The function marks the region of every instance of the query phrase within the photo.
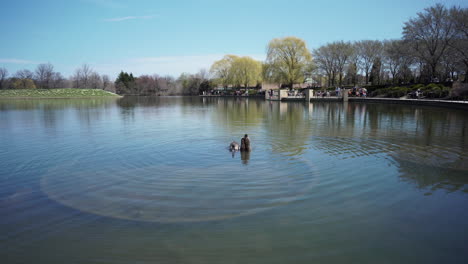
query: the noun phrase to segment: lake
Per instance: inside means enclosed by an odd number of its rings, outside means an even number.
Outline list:
[[[468,263],[468,116],[466,111],[443,108],[356,103],[285,103],[251,99],[183,97],[126,97],[121,99],[51,100],[0,100],[0,258],[2,263],[397,263]],[[229,152],[228,146],[231,141],[239,141],[244,134],[249,134],[252,146],[251,153]]]

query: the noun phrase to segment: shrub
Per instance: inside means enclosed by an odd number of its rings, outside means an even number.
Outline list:
[[[410,86],[410,87],[412,90],[423,89],[424,87],[424,85],[422,84],[418,84],[414,85]]]
[[[256,95],[258,93],[257,90],[251,89],[249,89],[248,92],[249,95]]]
[[[467,100],[468,98],[468,83],[455,82],[453,86],[453,88],[450,95],[452,99],[461,100]]]

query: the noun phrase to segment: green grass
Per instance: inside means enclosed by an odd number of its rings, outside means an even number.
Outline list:
[[[27,89],[5,90],[0,90],[0,98],[36,98],[69,98],[92,97],[100,97],[119,96],[115,94],[107,91],[96,89],[78,89],[71,88],[67,89]]]

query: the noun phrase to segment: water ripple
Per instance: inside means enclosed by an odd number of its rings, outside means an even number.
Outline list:
[[[50,198],[73,208],[100,215],[126,219],[154,222],[181,222],[202,221],[224,219],[254,213],[298,200],[312,188],[317,182],[318,172],[308,161],[298,160],[293,163],[296,169],[266,162],[254,169],[248,167],[230,165],[201,167],[156,165],[144,167],[125,166],[118,168],[82,169],[76,170],[84,167],[78,162],[67,164],[50,169],[41,180],[41,188]]]

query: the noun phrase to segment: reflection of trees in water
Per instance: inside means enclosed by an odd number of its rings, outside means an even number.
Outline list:
[[[466,148],[468,136],[465,132],[468,125],[468,118],[464,117],[460,112],[451,110],[443,110],[436,108],[420,108],[400,105],[356,104],[349,103],[344,113],[343,107],[339,105],[327,104],[324,103],[320,104],[314,104],[313,117],[319,125],[313,127],[312,135],[326,137],[342,137],[369,138],[377,140],[384,140],[393,144],[440,145],[453,144],[458,147],[461,143]]]
[[[193,114],[192,111],[194,108],[203,107],[203,102],[201,97],[195,96],[190,97],[186,96],[172,96],[168,97],[160,96],[126,96],[117,100],[117,104],[120,109],[121,117],[125,120],[133,120],[135,117],[135,110],[139,108],[140,109],[147,109],[151,108],[155,113],[161,110],[174,109],[188,110],[185,113],[183,110],[181,114],[186,114],[188,115]]]
[[[460,111],[448,109],[378,104],[353,104],[349,103],[346,109],[345,121],[327,110],[332,106],[317,105],[318,109],[314,108],[314,115],[318,118],[319,113],[323,114],[325,126],[313,130],[313,134],[319,136],[313,138],[314,142],[313,147],[331,155],[343,158],[347,158],[380,154],[388,155],[396,163],[402,173],[401,177],[405,180],[416,183],[420,188],[441,188],[449,191],[458,190],[463,190],[463,186],[468,183],[468,178],[461,176],[468,171],[468,137],[467,132],[468,120]],[[344,126],[339,122],[346,122]]]
[[[45,107],[51,110],[61,110],[69,108],[99,108],[99,109],[111,107],[115,104],[116,98],[97,98],[75,99],[35,99],[16,99],[0,100],[0,111],[9,110],[34,110],[41,109]]]
[[[139,107],[168,107],[172,106],[177,107],[195,107],[203,105],[203,98],[196,96],[167,96],[169,97],[161,96],[126,96],[117,100],[117,104],[122,108],[129,109]]]
[[[52,105],[45,104],[43,107],[42,112],[43,122],[42,122],[47,129],[46,131],[55,135],[56,130],[57,126],[58,112]],[[63,116],[61,115],[60,117],[62,121],[63,120]]]
[[[85,99],[20,99],[0,100],[0,111],[14,111],[21,110],[36,111],[42,120],[41,124],[46,128],[45,132],[54,136],[56,131],[62,124],[66,117],[65,110],[70,109],[77,111],[80,121],[84,121],[88,124],[93,120],[99,120],[103,112],[115,105],[115,98],[89,98]],[[30,123],[35,122],[37,117],[36,115],[24,115],[18,114],[13,118],[21,118],[21,122]],[[5,119],[11,117],[11,115],[5,115]]]
[[[468,164],[468,160],[465,153],[468,153],[468,143],[466,131],[468,120],[458,111],[446,109],[397,105],[348,103],[329,103],[323,102],[308,104],[291,102],[287,103],[252,100],[238,100],[218,98],[203,101],[208,106],[213,106],[215,113],[215,121],[233,133],[241,134],[246,130],[261,126],[265,128],[265,144],[271,144],[274,152],[301,154],[309,143],[312,148],[321,150],[331,155],[346,158],[374,155],[381,153],[390,155],[394,157],[401,156],[400,160],[405,160],[403,154],[412,152],[420,164],[433,165],[431,161],[419,154],[427,153],[435,157],[438,152],[444,152],[443,163],[457,169],[468,169],[462,164]],[[430,151],[429,146],[435,146]]]
[[[249,113],[244,111],[246,103],[226,102],[217,110],[228,112],[220,115],[219,120],[228,126],[233,122],[243,122],[249,120],[249,124],[263,121],[267,140],[272,146],[273,151],[290,155],[300,155],[309,147],[319,150],[329,155],[343,159],[382,154],[390,158],[402,172],[402,177],[421,186],[428,186],[450,190],[462,190],[468,179],[460,176],[468,171],[468,138],[467,132],[468,120],[461,112],[445,109],[396,105],[323,103],[314,103],[310,105],[299,103],[263,102],[268,106],[255,105],[256,110]],[[413,170],[414,164],[418,164],[420,170]],[[246,115],[248,119],[239,118]]]
[[[419,145],[432,145],[434,144],[443,145],[447,143],[447,139],[453,137],[457,138],[457,146],[460,142],[465,143],[467,138],[464,132],[468,124],[466,118],[457,110],[452,110],[440,108],[435,108],[408,106],[396,105],[374,104],[361,104],[366,106],[365,115],[361,118],[364,119],[354,123],[363,131],[363,135],[378,139],[383,139],[397,143],[401,142],[406,143],[411,143]],[[359,103],[352,106],[359,107]]]
[[[268,103],[268,111],[264,126],[267,132],[267,137],[270,142],[273,151],[290,155],[301,155],[307,147],[307,143],[310,138],[310,132],[314,123],[308,117],[309,110],[308,105],[304,103],[294,102],[287,103],[281,102],[271,102]]]
[[[135,108],[138,104],[138,97],[124,97],[118,100],[117,101],[117,105],[119,106],[120,112],[120,117],[122,117],[122,119],[126,121],[130,120],[134,120],[135,114],[134,109],[135,111]]]
[[[230,134],[239,135],[256,133],[263,128],[266,133],[265,138],[256,138],[256,144],[266,144],[271,145],[273,151],[283,153],[302,153],[310,136],[308,132],[312,123],[307,120],[308,105],[303,103],[288,103],[265,101],[261,99],[249,98],[206,98],[209,100],[203,100],[204,104],[212,108],[213,120],[220,125]]]
[[[426,195],[430,195],[433,191],[440,190],[444,190],[450,193],[460,191],[468,193],[468,183],[467,170],[457,170],[449,168],[432,167],[406,160],[398,160],[400,167],[400,178],[404,181],[412,183],[416,185],[418,189],[426,190]]]
[[[211,109],[212,113],[217,124],[221,124],[228,133],[235,134],[241,136],[246,133],[252,133],[255,127],[259,127],[262,122],[263,116],[265,112],[263,101],[256,99],[236,98],[232,99],[228,98],[218,98],[212,105],[213,109]]]

